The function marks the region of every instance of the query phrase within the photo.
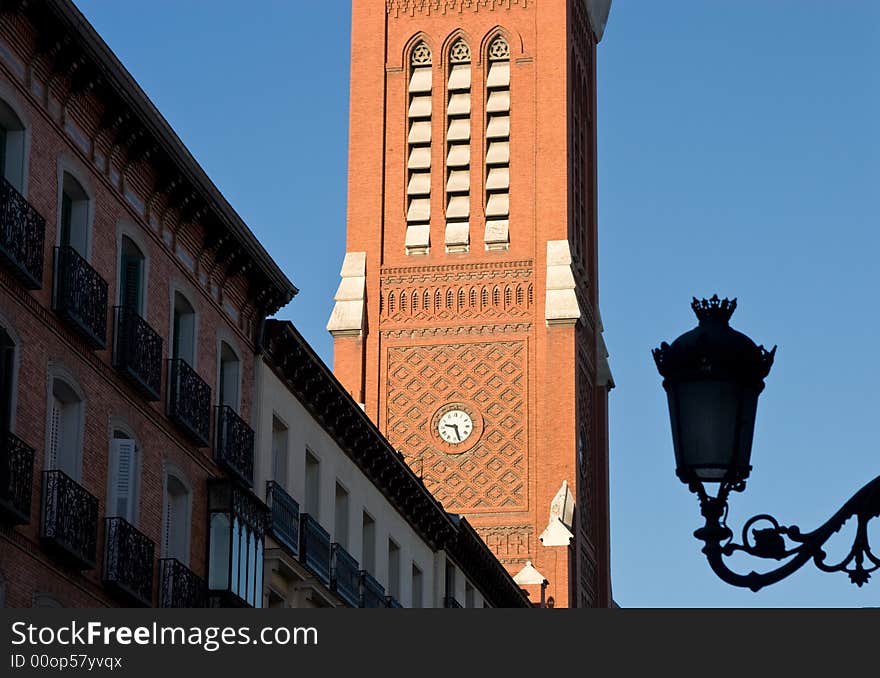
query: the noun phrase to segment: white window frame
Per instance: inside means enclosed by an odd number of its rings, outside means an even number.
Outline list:
[[[20,174],[18,186],[14,180],[9,181],[24,197],[28,198],[29,176],[29,160],[31,141],[31,121],[19,99],[17,92],[6,82],[0,82],[0,100],[9,107],[12,112],[18,119],[23,128],[20,133],[22,134],[21,147],[22,156],[19,170]],[[0,168],[0,173],[5,174],[5,168]]]
[[[65,154],[58,157],[57,166],[56,228],[55,245],[60,247],[61,241],[62,197],[63,193],[64,175],[68,174],[79,184],[86,196],[87,204],[86,217],[84,226],[85,232],[85,252],[81,254],[87,262],[92,262],[93,230],[93,225],[95,210],[95,192],[91,181],[89,172],[82,164]]]
[[[68,369],[59,363],[50,363],[47,371],[46,396],[44,462],[44,468],[50,470],[57,467],[51,463],[51,425],[52,407],[54,396],[54,382],[58,380],[63,381],[75,394],[79,401],[79,408],[75,446],[78,453],[76,456],[74,472],[72,479],[78,483],[81,483],[82,473],[84,436],[86,417],[87,401],[85,393],[78,381]]]
[[[186,490],[186,517],[183,522],[184,530],[184,558],[177,558],[183,564],[189,567],[191,555],[193,492],[192,486],[187,476],[180,467],[170,462],[166,461],[163,466],[163,482],[162,489],[163,493],[162,522],[160,552],[163,558],[173,557],[168,553],[167,536],[169,526],[167,520],[169,508],[169,495],[168,486],[170,477],[174,477]]]
[[[116,246],[116,306],[122,306],[122,291],[120,286],[122,275],[121,264],[123,237],[130,239],[138,248],[143,256],[143,267],[141,277],[141,306],[138,312],[143,319],[147,320],[150,261],[150,251],[146,240],[141,236],[139,227],[129,221],[120,219],[117,223]]]
[[[140,503],[140,491],[143,450],[142,446],[132,427],[122,420],[117,418],[111,418],[108,428],[108,451],[107,468],[106,499],[104,515],[108,517],[122,517],[135,526],[139,525]],[[115,449],[116,432],[123,433],[134,445],[134,452],[131,465],[129,493],[130,515],[119,515],[116,511],[116,484],[118,469]]]

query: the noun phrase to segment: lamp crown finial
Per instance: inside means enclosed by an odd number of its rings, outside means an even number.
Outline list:
[[[710,299],[703,299],[699,300],[694,296],[691,306],[701,324],[704,320],[719,319],[728,322],[736,308],[737,304],[737,298],[731,300],[727,298],[719,299],[718,295],[714,294]]]

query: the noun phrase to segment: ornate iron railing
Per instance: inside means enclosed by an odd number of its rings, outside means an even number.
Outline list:
[[[45,229],[45,220],[27,200],[4,178],[0,175],[0,260],[6,264],[27,289],[40,289],[42,284]]]
[[[272,536],[295,556],[299,554],[299,537],[300,511],[298,503],[277,483],[273,481],[267,481],[266,503],[270,511],[270,523],[269,528]]]
[[[403,608],[402,604],[394,597],[389,595],[390,596],[386,596],[386,607],[391,608]]]
[[[208,385],[184,359],[169,359],[168,399],[167,412],[168,416],[187,432],[194,441],[201,446],[209,445],[211,402],[211,390]]]
[[[0,519],[10,525],[30,523],[30,514],[32,491],[34,450],[11,432],[7,432],[0,442]]]
[[[254,432],[242,418],[229,406],[217,406],[217,429],[215,439],[215,460],[249,486],[253,484],[254,450]]]
[[[330,570],[331,550],[330,535],[310,514],[302,514],[300,532],[300,560],[305,566],[312,573],[323,583],[329,586],[330,580]]]
[[[463,607],[454,597],[446,596],[443,600],[443,608],[454,608],[458,609]]]
[[[165,608],[202,608],[207,606],[207,587],[205,581],[177,559],[172,558],[160,559],[160,575],[159,606]]]
[[[96,549],[98,525],[98,500],[61,470],[49,470],[43,472],[43,498],[41,538],[46,548],[69,561],[76,567],[83,570],[95,568],[96,562]]]
[[[154,401],[159,400],[161,388],[162,356],[163,342],[162,337],[133,309],[118,306],[114,307],[115,325],[113,356],[114,366],[130,379],[149,400]]]
[[[360,594],[359,607],[364,608],[382,608],[386,607],[385,589],[367,570],[361,570],[359,574],[360,584]]]
[[[74,326],[93,348],[102,349],[106,347],[106,337],[108,286],[106,282],[73,247],[68,246],[55,247],[55,282],[53,304],[53,309]]]
[[[360,581],[358,563],[339,543],[332,543],[331,589],[345,602],[352,607],[357,607],[359,603],[359,589]]]
[[[155,544],[145,535],[124,519],[120,517],[107,517],[105,521],[105,533],[103,575],[103,581],[106,586],[124,595],[128,600],[143,606],[152,606],[152,598]]]

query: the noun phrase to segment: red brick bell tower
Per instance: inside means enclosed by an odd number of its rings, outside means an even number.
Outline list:
[[[597,289],[595,58],[611,0],[353,0],[348,215],[346,253],[329,330],[335,337],[335,373],[449,511],[464,514],[536,603],[541,597],[540,579],[546,580],[545,598],[557,607],[610,606],[607,404],[612,382],[602,336]]]

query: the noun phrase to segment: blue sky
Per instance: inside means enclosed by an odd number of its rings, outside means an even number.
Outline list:
[[[649,350],[696,324],[688,305],[692,296],[737,296],[740,302],[731,324],[767,346],[780,345],[758,412],[751,477],[745,494],[734,496],[729,521],[736,529],[752,514],[768,512],[806,530],[821,524],[857,489],[880,472],[880,355],[876,349],[880,330],[875,298],[880,240],[876,203],[880,181],[880,72],[876,47],[880,42],[880,3],[863,0],[787,0],[691,1],[616,0],[598,56],[600,273],[602,311],[616,384],[611,401],[611,483],[612,573],[615,598],[625,607],[880,606],[880,575],[860,590],[841,574],[821,574],[812,566],[757,594],[732,588],[711,574],[691,533],[699,524],[698,502],[674,476],[667,406]],[[162,112],[210,176],[302,292],[279,316],[291,319],[330,365],[333,347],[324,329],[344,252],[350,16],[346,0],[318,3],[280,1],[187,3],[164,0],[76,0],[79,6]],[[845,553],[851,532],[848,526],[828,551]],[[880,545],[880,523],[871,531]]]

